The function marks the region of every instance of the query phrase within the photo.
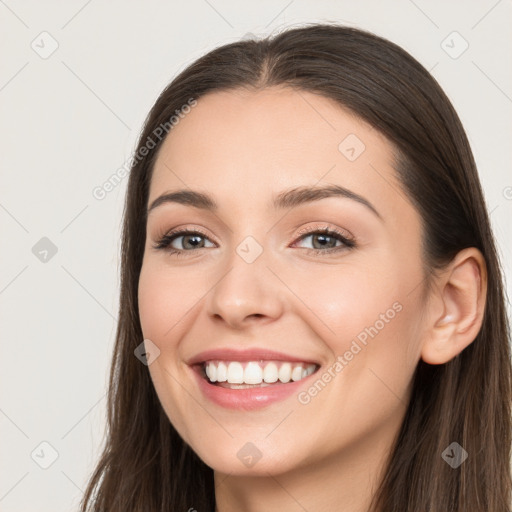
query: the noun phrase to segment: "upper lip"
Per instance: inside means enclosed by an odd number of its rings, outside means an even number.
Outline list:
[[[186,362],[190,366],[212,360],[241,361],[278,360],[292,362],[304,362],[312,364],[319,364],[317,361],[306,358],[262,348],[255,348],[242,350],[229,348],[206,350],[196,355]]]

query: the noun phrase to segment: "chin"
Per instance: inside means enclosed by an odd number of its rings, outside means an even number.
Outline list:
[[[232,439],[228,443],[216,445],[216,449],[212,450],[211,445],[196,449],[191,446],[202,461],[215,471],[233,476],[261,476],[276,475],[288,472],[301,465],[297,451],[297,447],[290,446],[285,449],[281,446],[272,446],[267,442],[266,447],[262,443],[247,441],[242,442]]]

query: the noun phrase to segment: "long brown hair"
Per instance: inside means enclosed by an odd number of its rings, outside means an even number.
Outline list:
[[[483,325],[474,342],[445,365],[429,365],[420,360],[415,373],[411,400],[371,509],[380,512],[509,512],[511,495],[512,364],[501,269],[475,162],[463,127],[447,96],[427,70],[399,46],[372,33],[331,23],[312,24],[290,29],[261,40],[243,40],[216,48],[187,67],[162,92],[146,119],[130,172],[123,221],[119,320],[109,382],[107,430],[104,448],[81,504],[81,511],[109,512],[214,511],[215,496],[212,468],[206,466],[176,432],[162,408],[146,367],[134,355],[134,350],[143,340],[138,311],[137,293],[146,235],[146,213],[149,185],[157,153],[165,137],[157,140],[154,148],[141,158],[140,148],[155,138],[155,130],[164,124],[192,98],[197,99],[209,92],[239,88],[258,89],[274,86],[285,86],[331,98],[369,123],[387,137],[395,151],[397,177],[422,218],[424,265],[434,273],[464,248],[477,247],[486,259],[488,287]],[[453,442],[457,442],[469,453],[466,461],[454,470],[440,455]]]

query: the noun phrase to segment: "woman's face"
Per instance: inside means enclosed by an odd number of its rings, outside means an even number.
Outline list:
[[[157,393],[165,411],[177,431],[207,465],[220,472],[243,475],[276,474],[345,457],[363,466],[383,453],[401,424],[411,388],[411,380],[421,352],[423,292],[420,219],[395,177],[390,144],[380,133],[327,98],[286,88],[271,88],[258,92],[241,91],[215,92],[203,97],[171,130],[158,155],[150,188],[148,206],[163,195],[179,192],[205,194],[216,207],[183,194],[174,201],[161,201],[148,215],[146,244],[139,284],[139,313],[147,350],[155,357],[148,367]],[[232,380],[234,384],[208,382],[202,373],[205,360],[210,362],[209,377]],[[172,236],[166,248],[154,248],[170,231],[191,231]],[[241,383],[263,380],[269,382],[237,390]],[[326,187],[332,188],[330,193],[315,192]]]

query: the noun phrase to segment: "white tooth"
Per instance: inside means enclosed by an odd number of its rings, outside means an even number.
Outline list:
[[[216,367],[214,363],[210,362],[207,365],[207,375],[208,375],[211,382],[216,382]]]
[[[289,363],[283,363],[280,368],[279,371],[279,380],[283,383],[287,383],[290,381],[291,377],[291,364]]]
[[[273,383],[277,381],[278,379],[278,369],[276,364],[271,362],[266,365],[263,371],[263,380],[267,383]]]
[[[297,381],[302,379],[302,366],[295,366],[292,371],[291,375],[291,379],[294,381]]]
[[[242,384],[252,385],[265,383],[270,384],[279,381],[283,383],[287,383],[291,381],[298,381],[314,373],[317,365],[311,364],[304,368],[303,364],[291,363],[288,362],[282,363],[279,369],[274,362],[267,363],[264,368],[257,362],[248,362],[244,371],[242,363],[234,361],[227,363],[221,362],[215,363],[211,361],[205,364],[205,372],[210,382],[227,382],[233,384]]]
[[[216,377],[218,382],[226,382],[227,378],[227,368],[225,363],[221,362],[218,364]]]
[[[244,371],[241,363],[237,362],[230,362],[227,371],[227,382],[235,384],[242,384],[244,381]]]
[[[259,364],[255,362],[249,362],[246,366],[244,372],[244,382],[247,384],[260,384],[262,381],[262,370]]]

